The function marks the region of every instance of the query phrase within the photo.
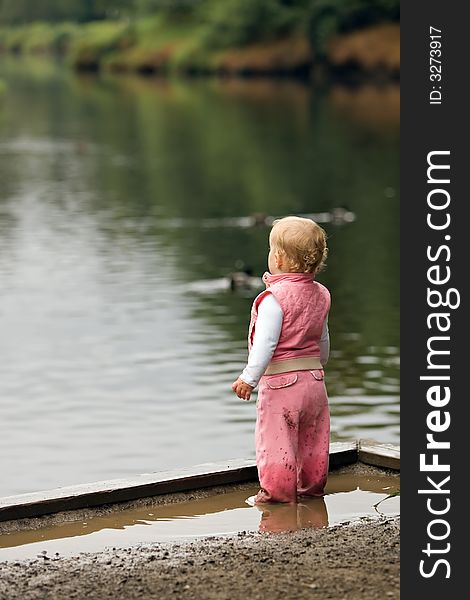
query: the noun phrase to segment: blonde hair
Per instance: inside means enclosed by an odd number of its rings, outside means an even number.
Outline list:
[[[321,271],[324,267],[328,252],[326,241],[326,231],[311,219],[293,216],[289,216],[274,221],[270,236],[270,242],[277,252],[285,256],[290,272],[307,273],[315,274]]]

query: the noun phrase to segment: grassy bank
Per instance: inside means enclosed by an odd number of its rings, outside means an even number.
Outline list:
[[[46,54],[62,56],[75,69],[150,73],[169,72],[190,73],[257,74],[310,73],[315,66],[339,71],[350,69],[371,73],[380,72],[395,75],[399,73],[399,26],[396,0],[357,0],[351,9],[350,3],[331,0],[285,3],[275,0],[229,0],[223,3],[200,0],[197,7],[176,13],[162,10],[150,15],[84,23],[30,23],[0,27],[0,51],[21,54]]]

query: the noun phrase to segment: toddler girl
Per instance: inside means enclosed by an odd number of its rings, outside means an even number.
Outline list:
[[[322,268],[327,255],[326,234],[320,226],[310,219],[291,216],[274,221],[269,240],[268,271],[262,276],[267,289],[258,295],[253,302],[248,338],[249,352],[248,364],[231,387],[239,398],[249,400],[253,389],[259,384],[255,437],[256,445],[256,459],[261,489],[255,497],[255,502],[297,502],[297,495],[322,496],[326,482],[328,470],[330,419],[323,369],[329,354],[329,338],[327,320],[330,304],[330,293],[313,278]]]

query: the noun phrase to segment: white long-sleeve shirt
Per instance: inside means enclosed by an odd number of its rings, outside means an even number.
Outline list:
[[[267,294],[258,306],[258,314],[256,324],[256,331],[251,350],[249,354],[247,365],[241,374],[240,379],[251,386],[256,387],[261,377],[265,371],[273,355],[279,340],[283,321],[283,313],[280,304],[272,294]],[[323,366],[328,362],[330,344],[329,340],[328,317],[326,317],[323,326],[321,337],[319,341],[320,353],[320,361]]]

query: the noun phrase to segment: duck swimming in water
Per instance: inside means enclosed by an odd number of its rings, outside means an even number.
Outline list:
[[[356,218],[353,212],[344,207],[333,208],[330,212],[330,221],[334,224],[341,224],[353,222]]]
[[[262,282],[260,277],[253,276],[253,269],[250,267],[246,267],[240,271],[236,271],[229,274],[230,289],[233,291],[237,290],[250,291],[262,287]]]

